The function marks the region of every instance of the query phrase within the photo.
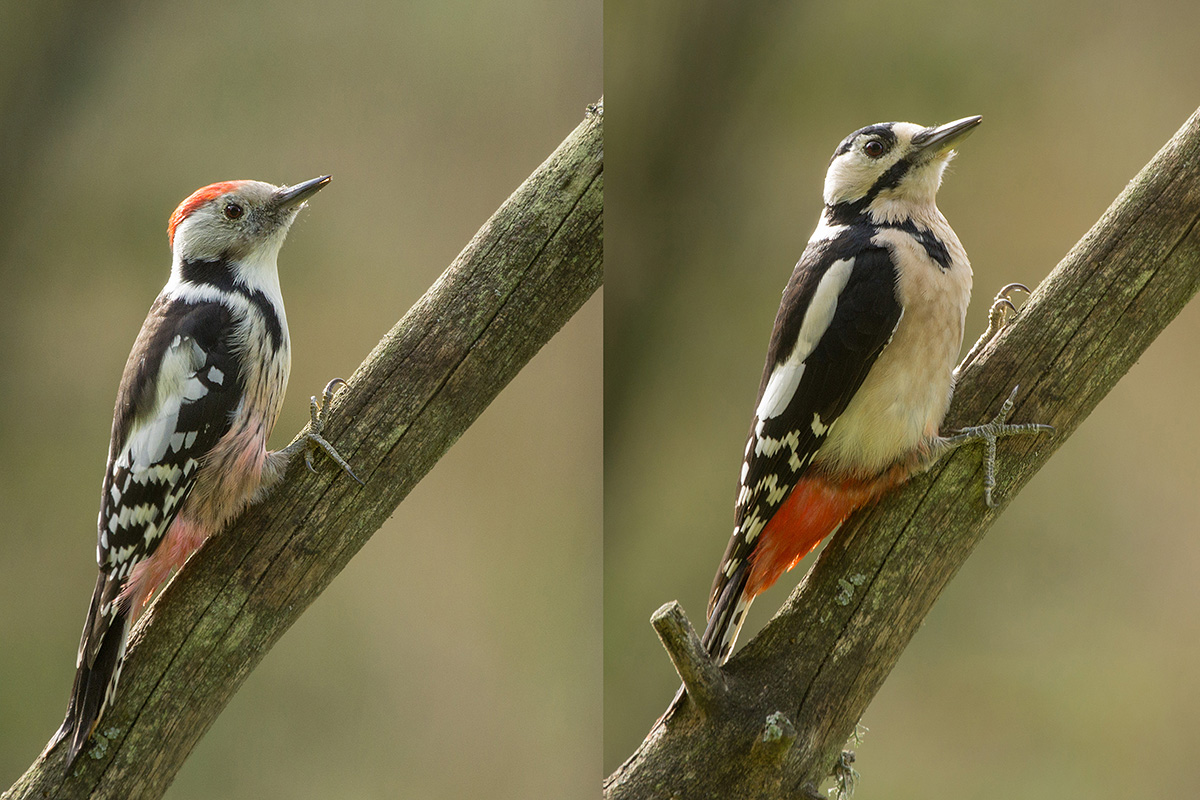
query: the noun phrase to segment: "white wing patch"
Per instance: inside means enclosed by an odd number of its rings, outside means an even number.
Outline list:
[[[793,481],[783,475],[770,474],[762,477],[753,488],[747,485],[751,458],[755,456],[772,458],[786,447],[791,452],[786,463],[794,475],[812,462],[813,454],[800,455],[800,430],[790,430],[778,439],[765,433],[766,422],[783,414],[791,404],[806,369],[805,360],[810,356],[828,330],[836,312],[840,295],[849,282],[855,261],[851,258],[834,261],[819,281],[804,315],[795,344],[784,362],[776,366],[769,377],[757,410],[754,435],[748,444],[741,476],[738,505],[743,506],[753,497],[765,492],[765,502],[772,507],[781,503],[790,490]],[[741,527],[747,541],[752,543],[765,524],[755,508]],[[813,434],[821,439],[833,423],[825,424],[815,413],[810,426]]]
[[[762,421],[776,417],[783,413],[790,403],[804,373],[806,360],[829,328],[837,308],[838,298],[850,279],[855,259],[843,259],[834,262],[821,278],[805,312],[795,345],[785,361],[773,369],[756,412],[759,421],[756,430],[760,436],[762,431]]]
[[[134,482],[143,483],[148,479],[165,477],[151,473],[170,449],[177,450],[186,443],[177,430],[178,416],[183,403],[198,400],[208,391],[196,373],[206,362],[205,353],[193,339],[177,336],[163,358],[160,369],[154,408],[150,413],[135,420],[122,452],[115,463],[119,467],[128,467]]]
[[[756,413],[759,420],[757,431],[761,436],[762,420],[779,416],[787,408],[804,373],[806,366],[802,359],[807,358],[811,349],[797,362],[795,350],[785,363],[778,366],[773,370]]]

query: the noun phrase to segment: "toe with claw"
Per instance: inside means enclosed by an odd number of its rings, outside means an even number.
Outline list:
[[[986,505],[990,508],[995,508],[999,504],[994,501],[993,494],[996,484],[996,443],[999,438],[1015,435],[1053,433],[1055,429],[1049,425],[1034,423],[1007,423],[1007,418],[1013,409],[1019,386],[1015,386],[1005,401],[996,417],[990,422],[982,425],[965,428],[958,433],[943,440],[944,444],[952,450],[969,443],[982,440],[985,444],[984,469],[984,496]]]
[[[331,403],[338,390],[348,385],[345,380],[338,378],[329,382],[323,392],[321,402],[314,396],[310,398],[310,428],[296,444],[303,445],[305,463],[309,470],[315,473],[316,469],[313,462],[313,456],[318,450],[323,452],[339,466],[344,472],[361,486],[366,484],[357,477],[347,462],[323,436],[327,413]]]
[[[1010,283],[1001,289],[995,297],[989,311],[987,328],[971,348],[967,355],[955,370],[956,375],[961,373],[979,354],[990,341],[1014,320],[1019,312],[1016,306],[1010,298],[1011,293],[1018,292],[1030,293],[1029,288],[1022,283]]]

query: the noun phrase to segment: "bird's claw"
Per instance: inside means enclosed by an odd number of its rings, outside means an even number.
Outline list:
[[[1032,434],[1052,433],[1056,430],[1052,426],[1036,423],[1021,423],[1011,424],[1006,421],[1014,406],[1020,385],[1014,387],[1002,405],[1000,411],[993,420],[982,425],[964,428],[958,434],[945,438],[945,443],[953,449],[974,441],[983,440],[985,447],[984,463],[985,471],[983,482],[985,503],[990,508],[996,508],[998,504],[993,497],[996,481],[996,454],[997,440],[1006,436]]]
[[[994,299],[994,301],[1007,300],[1009,295],[1016,290],[1027,294],[1031,294],[1031,290],[1025,285],[1019,282],[1013,282],[1001,288]]]
[[[366,485],[357,476],[346,461],[323,435],[328,409],[339,388],[349,386],[345,380],[337,378],[330,381],[322,392],[322,402],[315,396],[310,397],[310,429],[305,435],[304,461],[307,467],[313,474],[317,472],[313,460],[314,453],[318,450],[322,451],[341,468],[344,472],[361,486]]]
[[[1030,289],[1022,283],[1015,282],[1007,285],[1000,289],[993,299],[993,303],[989,310],[989,324],[985,335],[989,341],[1015,318],[1019,310],[1010,298],[1011,293],[1019,291],[1030,295]]]
[[[1023,284],[1015,282],[1002,287],[994,298],[988,314],[988,326],[969,351],[967,355],[955,370],[956,376],[962,372],[997,335],[1015,319],[1019,312],[1016,306],[1010,298],[1011,293],[1019,291],[1030,294],[1029,288]]]

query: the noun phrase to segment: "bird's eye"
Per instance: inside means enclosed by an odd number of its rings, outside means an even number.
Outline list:
[[[870,158],[878,158],[884,154],[886,148],[880,140],[876,139],[871,139],[865,143],[863,150]]]
[[[239,204],[235,202],[227,202],[223,209],[223,213],[226,218],[232,220],[236,220],[243,216],[244,212],[244,208]]]

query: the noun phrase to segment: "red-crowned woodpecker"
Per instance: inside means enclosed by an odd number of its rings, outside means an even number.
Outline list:
[[[327,175],[288,188],[246,180],[217,183],[196,191],[176,209],[167,226],[173,257],[170,279],[152,306],[131,350],[118,391],[98,523],[99,574],[78,651],[77,671],[66,717],[52,744],[69,738],[68,766],[78,757],[115,694],[130,628],[157,587],[200,546],[282,476],[291,457],[302,450],[311,469],[311,453],[320,447],[357,481],[348,465],[321,436],[325,411],[339,381],[328,385],[320,414],[314,397],[311,432],[283,450],[268,452],[265,446],[281,408],[290,370],[290,342],[277,270],[277,256],[292,222],[306,201],[330,181]]]
[[[994,422],[946,438],[938,433],[951,400],[973,277],[966,252],[936,205],[935,196],[953,149],[982,119],[976,116],[929,128],[907,123],[875,124],[852,133],[837,147],[826,175],[823,214],[786,287],[774,325],[740,475],[733,533],[713,583],[703,644],[719,664],[728,658],[750,602],[839,527],[852,511],[870,503],[953,448],[974,440],[986,440],[993,449],[996,436],[1049,431],[1049,426],[1005,424],[1012,397]],[[991,505],[991,477],[985,480],[987,502]]]

